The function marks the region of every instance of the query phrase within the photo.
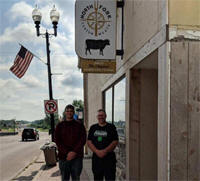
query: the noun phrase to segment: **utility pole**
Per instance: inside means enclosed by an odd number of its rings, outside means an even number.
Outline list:
[[[47,59],[47,63],[48,77],[49,93],[49,100],[53,100],[52,84],[52,80],[51,76],[52,76],[51,70],[50,59],[50,55],[49,44],[50,46],[49,41],[49,34],[47,30],[45,34],[46,41],[46,45]],[[54,121],[55,123],[54,118],[54,113],[52,113],[51,115],[50,113],[51,127],[51,133],[52,143],[54,140],[54,129],[55,125]]]

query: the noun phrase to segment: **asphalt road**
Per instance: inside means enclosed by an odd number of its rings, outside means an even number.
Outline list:
[[[17,135],[4,136],[0,136],[0,180],[3,181],[8,181],[15,177],[16,175],[39,155],[41,151],[40,146],[44,144],[46,141],[51,140],[51,137],[47,134],[49,133],[39,132],[40,139],[36,141],[31,141],[33,140],[21,142],[21,132]]]

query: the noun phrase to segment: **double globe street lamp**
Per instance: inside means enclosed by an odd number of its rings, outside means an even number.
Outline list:
[[[44,35],[45,35],[46,40],[46,44],[47,60],[48,79],[49,87],[49,99],[52,100],[53,100],[52,83],[51,75],[52,77],[50,62],[50,55],[49,44],[50,46],[49,40],[49,36],[53,35],[56,36],[57,36],[57,26],[59,19],[60,16],[58,11],[56,9],[54,4],[52,11],[51,9],[50,14],[50,18],[52,22],[53,26],[54,32],[53,34],[48,33],[47,29],[46,32],[47,33],[40,33],[40,23],[42,18],[42,14],[39,10],[37,6],[35,8],[32,13],[32,18],[35,24],[36,30],[36,32],[37,36]],[[51,133],[52,141],[54,141],[54,131],[55,127],[54,118],[54,113],[50,114],[51,124]]]

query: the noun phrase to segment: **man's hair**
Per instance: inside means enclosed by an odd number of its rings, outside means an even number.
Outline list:
[[[100,109],[96,112],[104,112],[106,115],[106,111],[104,109]]]
[[[70,104],[69,104],[65,107],[65,111],[68,109],[72,109],[74,112],[74,106]]]

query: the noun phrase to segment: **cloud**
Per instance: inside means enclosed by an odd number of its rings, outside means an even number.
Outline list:
[[[43,83],[37,78],[35,77],[37,76],[30,75],[25,77],[24,76],[23,83],[24,85],[29,88],[40,88],[44,87],[44,83]]]
[[[4,80],[0,79],[0,83],[2,86],[0,90],[1,98],[1,102],[4,104],[0,104],[0,112],[1,118],[6,119],[11,119],[15,116],[18,120],[20,119],[33,120],[37,118],[41,118],[43,114],[43,102],[44,98],[47,94],[42,91],[44,90],[40,91],[40,89],[36,89],[39,85],[38,80],[32,77],[33,80],[30,80],[31,77],[28,77],[24,80],[14,79],[10,79]],[[31,112],[34,110],[34,113]]]
[[[9,27],[5,29],[4,34],[1,35],[0,38],[1,39],[0,44],[3,44],[13,42],[17,42],[21,41],[28,42],[33,41],[33,39],[35,36],[35,32],[34,27],[32,23],[23,23],[19,24],[15,27],[13,28]]]
[[[20,98],[20,96],[22,96],[24,97],[28,95],[28,96],[30,95],[30,91],[33,91],[33,94],[37,94],[37,92],[34,92],[33,88],[44,87],[42,83],[37,79],[31,76],[30,77],[26,77],[23,81],[21,78],[21,80],[16,78],[16,79],[11,78],[6,80],[0,79],[1,88],[0,91],[1,97],[8,97],[12,96]]]
[[[32,15],[31,13],[33,9],[32,6],[31,6],[23,1],[16,3],[11,7],[11,8],[9,12],[9,15],[11,15],[11,19],[12,21],[16,21],[18,19],[22,21],[24,21],[28,22],[32,21]]]
[[[8,79],[5,80],[1,79],[0,80],[0,84],[2,85],[2,89],[1,87],[0,91],[5,90],[5,92],[10,91],[8,90],[12,91],[16,91],[16,90],[24,87],[19,83],[20,82],[14,79],[10,79],[12,78]]]
[[[64,79],[62,81],[62,85],[71,87],[72,88],[78,88],[82,87],[82,77],[79,75],[73,74],[69,75],[71,74],[66,74]]]
[[[10,65],[6,64],[2,64],[0,67],[0,72],[7,72],[9,69]]]

